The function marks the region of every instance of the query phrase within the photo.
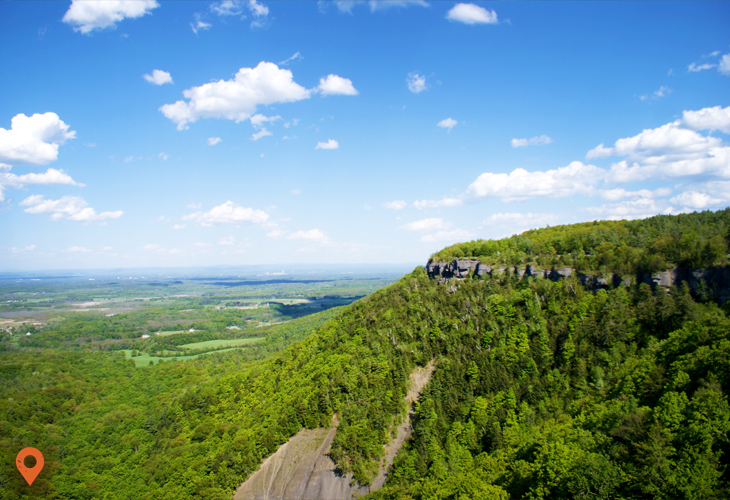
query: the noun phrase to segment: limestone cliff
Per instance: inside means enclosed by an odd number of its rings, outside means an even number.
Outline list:
[[[639,274],[635,276],[622,276],[613,273],[604,276],[579,272],[569,267],[545,269],[539,269],[534,266],[505,266],[495,267],[481,263],[478,259],[456,259],[450,262],[428,262],[426,269],[430,277],[440,279],[465,278],[470,274],[482,277],[487,275],[495,277],[504,274],[509,268],[510,274],[517,274],[519,278],[530,277],[538,279],[549,279],[555,281],[572,276],[577,277],[587,289],[593,290],[635,283],[642,283],[667,288],[671,286],[679,286],[686,281],[694,293],[704,292],[710,294],[721,303],[730,300],[730,267],[724,268],[696,269],[676,267],[665,271],[651,274]]]

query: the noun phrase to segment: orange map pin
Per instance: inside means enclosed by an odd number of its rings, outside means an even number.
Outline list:
[[[40,451],[32,447],[28,447],[21,450],[16,457],[16,464],[18,469],[30,486],[31,485],[44,467],[44,457]],[[33,456],[36,460],[36,465],[31,468],[26,467],[24,461],[29,456]]]

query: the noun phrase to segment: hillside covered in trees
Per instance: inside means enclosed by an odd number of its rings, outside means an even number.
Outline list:
[[[410,370],[434,360],[436,369],[415,410],[413,438],[400,451],[384,488],[367,496],[371,499],[549,499],[560,498],[717,499],[730,497],[730,404],[730,303],[720,304],[693,295],[688,286],[652,289],[648,284],[621,285],[592,293],[572,277],[555,282],[511,275],[444,281],[431,279],[420,266],[402,279],[347,307],[292,322],[292,327],[320,324],[313,333],[263,360],[245,359],[239,354],[220,354],[182,364],[165,363],[141,370],[115,354],[42,350],[19,352],[1,361],[0,446],[4,471],[22,446],[44,445],[49,473],[24,490],[11,475],[0,476],[0,499],[40,498],[226,499],[277,447],[302,428],[328,425],[334,412],[341,418],[330,456],[363,485],[372,481],[390,432],[405,413],[404,397]],[[643,221],[588,224],[539,230],[496,242],[478,242],[451,247],[437,258],[473,256],[489,258],[558,258],[583,251],[586,263],[607,252],[610,238],[618,238],[613,255],[652,255],[658,238],[684,239],[683,231],[692,231],[695,251],[715,248],[711,264],[722,267],[727,257],[728,210]],[[531,241],[532,254],[518,248],[517,241]],[[498,253],[477,254],[484,246],[496,245]]]
[[[730,207],[720,211],[685,214],[674,216],[657,216],[642,220],[600,221],[552,227],[527,231],[521,234],[500,240],[480,240],[452,245],[432,255],[431,261],[447,261],[460,258],[478,258],[485,263],[510,266],[533,264],[543,267],[573,267],[579,270],[610,272],[625,274],[660,271],[674,266],[701,268],[727,264],[728,241],[730,241]]]

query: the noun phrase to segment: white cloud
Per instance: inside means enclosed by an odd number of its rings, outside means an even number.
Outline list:
[[[162,161],[167,161],[165,160],[169,159],[169,155],[167,153],[163,152],[162,152],[158,154],[158,158]]]
[[[57,200],[46,200],[43,195],[33,195],[20,202],[20,205],[30,207],[23,210],[27,213],[36,215],[43,214],[51,214],[51,220],[57,220],[65,218],[77,221],[95,221],[107,219],[115,219],[121,217],[124,211],[104,212],[99,214],[92,208],[87,206],[87,202],[82,197],[68,196],[64,196]]]
[[[147,74],[143,75],[143,78],[148,82],[159,86],[168,83],[172,84],[173,81],[169,72],[164,71],[157,69],[153,70],[151,75]]]
[[[473,239],[473,234],[467,231],[460,229],[449,231],[440,231],[434,234],[421,236],[421,241],[426,243],[449,242],[464,241]]]
[[[427,7],[429,5],[423,0],[370,0],[366,2],[365,0],[335,0],[335,3],[339,11],[345,13],[352,14],[353,7],[360,5],[369,5],[371,12],[381,11],[391,8],[402,8],[414,5]],[[323,13],[327,3],[321,0],[318,3],[320,11]]]
[[[142,247],[144,250],[155,251],[164,251],[165,249],[161,246],[157,244],[147,244]]]
[[[705,193],[701,193],[696,191],[688,191],[670,199],[671,203],[694,209],[703,209],[721,204],[724,200],[711,197],[711,196]]]
[[[493,214],[482,222],[482,227],[508,226],[513,229],[513,234],[519,232],[524,228],[534,228],[541,227],[547,224],[554,224],[557,220],[557,215],[548,213],[501,213]]]
[[[278,116],[267,117],[261,114],[256,114],[250,118],[250,122],[254,127],[258,128],[262,126],[267,122],[272,123],[276,121],[281,120],[281,117],[277,115]]]
[[[611,147],[607,148],[602,144],[587,153],[587,158],[611,156],[624,156],[628,159],[613,164],[607,177],[610,182],[631,182],[652,179],[702,175],[713,175],[721,177],[730,177],[730,148],[719,138],[700,134],[696,130],[730,130],[730,108],[713,107],[696,111],[685,111],[683,118],[654,129],[646,129],[636,136],[620,139]]]
[[[684,125],[693,130],[708,130],[710,131],[719,130],[730,135],[730,106],[723,108],[719,106],[700,109],[699,111],[684,111],[682,121]]]
[[[211,137],[207,139],[208,144],[211,146],[213,146],[221,142],[223,140],[219,137]]]
[[[452,128],[458,124],[458,121],[455,120],[451,118],[447,118],[437,123],[437,126],[448,129],[449,133],[450,132]]]
[[[407,203],[403,200],[395,200],[397,201],[387,202],[383,203],[383,207],[388,209],[395,210],[400,210],[406,207]]]
[[[701,64],[691,63],[688,67],[688,72],[698,72],[716,67],[718,65],[714,64],[707,63]]]
[[[52,112],[47,112],[43,114],[34,114],[29,117],[21,113],[11,119],[11,129],[0,128],[0,162],[15,165],[44,165],[57,160],[58,154],[58,147],[70,139],[75,138],[76,131],[69,131],[69,126],[59,119],[58,115]]]
[[[259,224],[263,224],[268,220],[269,216],[265,211],[243,207],[230,201],[225,202],[225,203],[215,207],[207,212],[197,212],[184,216],[182,220],[189,221],[193,221],[203,226],[210,226],[214,224],[219,224],[241,222],[246,222]]]
[[[266,128],[262,128],[259,132],[255,133],[252,135],[251,140],[256,141],[263,137],[273,135],[272,132],[268,131]]]
[[[437,230],[442,229],[447,229],[452,224],[444,222],[441,218],[428,218],[417,221],[411,222],[399,227],[399,229],[404,229],[408,231],[417,232],[424,232]]]
[[[531,146],[536,145],[544,145],[552,143],[552,139],[546,135],[542,135],[540,136],[536,136],[529,139],[524,138],[522,139],[515,139],[517,138],[511,140],[511,147],[516,148]]]
[[[653,191],[645,189],[634,191],[630,191],[620,188],[614,189],[603,189],[598,191],[598,194],[603,198],[612,201],[616,201],[629,198],[645,198],[649,199],[667,196],[673,191],[669,188],[660,188]]]
[[[290,57],[279,63],[280,66],[287,65],[293,62],[303,60],[303,56],[299,53],[301,52],[297,52]]]
[[[92,250],[79,246],[71,246],[65,251],[72,253],[87,253],[92,252]]]
[[[280,230],[278,228],[267,233],[266,234],[267,237],[277,238],[283,235],[283,232]]]
[[[488,10],[473,4],[459,3],[450,10],[447,15],[447,20],[456,21],[472,25],[475,24],[497,24],[498,22],[497,14],[494,10],[490,11]]]
[[[299,101],[310,97],[310,91],[294,82],[291,71],[279,68],[275,63],[261,62],[254,68],[241,68],[232,80],[222,80],[187,89],[182,93],[188,102],[180,100],[173,104],[162,105],[159,109],[169,119],[177,124],[178,131],[201,118],[224,118],[239,122],[250,118],[256,111],[257,106]]]
[[[0,173],[0,189],[7,187],[18,188],[28,184],[51,185],[69,185],[81,187],[86,185],[76,182],[67,174],[61,170],[50,168],[44,173],[31,173],[18,176],[8,172]]]
[[[612,220],[625,220],[641,219],[661,214],[674,214],[679,213],[665,201],[644,198],[634,201],[627,201],[615,204],[609,204],[596,207],[591,207],[587,210],[598,218]]]
[[[191,203],[187,205],[187,208],[194,209],[198,209],[202,208],[202,203]]]
[[[569,196],[577,193],[584,194],[590,194],[593,185],[604,177],[606,171],[592,165],[587,165],[575,160],[567,166],[553,170],[529,172],[520,168],[514,170],[508,174],[504,173],[483,173],[468,187],[467,192],[470,196],[477,198],[484,197],[498,197],[505,201],[515,201],[544,196],[557,197]]]
[[[314,149],[322,149],[329,150],[338,149],[339,145],[337,141],[332,139],[329,139],[326,143],[324,142],[318,142],[316,148]]]
[[[224,246],[228,246],[236,244],[235,243],[235,238],[232,236],[228,237],[224,237],[219,240],[218,245]]]
[[[294,189],[291,191],[293,195],[298,195],[302,193],[301,189],[297,189],[299,188],[295,189]]]
[[[358,91],[354,87],[349,79],[340,77],[331,73],[326,78],[320,78],[320,83],[317,89],[322,95],[358,95]]]
[[[25,247],[25,250],[28,251],[33,251],[36,247],[37,249],[36,245],[32,244],[30,245]]]
[[[291,122],[287,122],[282,125],[286,128],[288,128],[291,126],[295,126],[298,124],[299,120],[300,119],[292,119]]]
[[[242,2],[238,0],[225,0],[212,4],[210,8],[217,14],[221,16],[237,16],[243,14],[243,9]]]
[[[463,205],[463,200],[458,198],[444,198],[441,200],[422,200],[413,202],[414,207],[419,210],[427,208],[433,208],[450,207],[459,206]]]
[[[195,22],[190,24],[192,31],[196,34],[201,30],[205,30],[210,29],[212,25],[209,23],[205,22],[200,19],[200,14],[195,14]]]
[[[74,30],[86,35],[95,29],[116,28],[116,23],[126,18],[137,18],[149,13],[153,9],[160,5],[154,0],[73,0],[71,5],[61,21],[75,26]]]
[[[318,229],[311,229],[313,230],[306,231],[300,230],[293,233],[288,236],[288,239],[297,239],[313,241],[327,242],[328,238],[325,234]]]
[[[174,226],[173,224],[173,229],[178,230],[184,229],[186,226],[186,224],[175,224]]]
[[[730,54],[726,54],[724,55],[723,55],[718,65],[718,70],[721,74],[730,76]]]
[[[414,72],[410,72],[406,80],[408,88],[410,91],[417,94],[427,89],[426,82],[426,77]]]
[[[670,94],[673,90],[670,88],[665,86],[661,86],[658,90],[654,92],[650,95],[641,95],[639,100],[645,101],[648,99],[656,100]]]

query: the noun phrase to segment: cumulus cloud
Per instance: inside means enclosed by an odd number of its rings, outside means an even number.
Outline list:
[[[408,88],[410,91],[417,94],[427,89],[426,82],[426,77],[414,72],[410,72],[406,80]]]
[[[272,123],[276,121],[281,120],[281,116],[277,116],[267,117],[261,114],[256,114],[249,119],[251,123],[254,127],[258,128],[262,126],[268,122]]]
[[[275,63],[261,62],[254,68],[241,68],[232,80],[221,80],[185,90],[183,94],[188,101],[180,100],[173,104],[162,105],[159,109],[167,118],[177,124],[178,131],[187,128],[188,124],[203,118],[224,118],[239,122],[250,118],[256,112],[257,106],[299,101],[310,97],[310,91],[294,82],[291,71],[279,68]]]
[[[429,6],[425,0],[370,0],[366,2],[365,0],[336,0],[335,3],[340,12],[351,14],[354,7],[358,5],[368,5],[372,13],[392,8],[404,8],[412,5],[423,6]],[[323,1],[318,2],[321,11],[323,12],[326,8],[326,3]]]
[[[452,8],[447,14],[446,18],[451,21],[456,21],[471,25],[478,24],[498,24],[498,16],[494,10],[490,11],[474,4],[459,3]]]
[[[449,231],[440,231],[434,234],[425,235],[421,237],[421,241],[427,243],[438,243],[449,242],[464,241],[473,239],[473,234],[465,230],[459,229]]]
[[[86,185],[76,182],[67,174],[62,170],[50,168],[44,173],[33,173],[18,175],[7,172],[0,173],[0,188],[5,187],[19,188],[25,185],[31,184],[50,185],[69,185],[81,187]]]
[[[653,179],[703,175],[713,175],[723,177],[730,177],[730,149],[720,138],[699,134],[698,130],[730,130],[730,108],[716,107],[684,112],[682,120],[677,120],[654,129],[647,129],[632,137],[619,139],[612,148],[601,144],[587,153],[587,158],[614,156],[623,156],[627,158],[612,165],[607,180],[614,182],[629,182]]]
[[[68,248],[67,247],[66,251],[72,253],[88,253],[92,252],[92,250],[79,246],[72,246]]]
[[[664,97],[672,92],[671,88],[665,86],[661,86],[658,90],[654,92],[650,95],[641,95],[639,100],[645,101],[649,99],[655,100]]]
[[[718,198],[714,198],[708,194],[695,191],[687,191],[670,199],[671,203],[694,209],[700,210],[723,203],[724,200]]]
[[[358,91],[354,87],[351,80],[333,74],[329,74],[326,78],[320,78],[320,83],[317,89],[322,95],[358,95]]]
[[[544,145],[552,143],[552,139],[546,135],[542,135],[540,136],[536,136],[529,139],[525,138],[519,139],[515,139],[517,138],[511,140],[511,145],[513,148],[517,148],[538,145]]]
[[[65,124],[54,112],[47,112],[43,114],[34,114],[29,117],[21,113],[11,119],[11,129],[0,128],[0,162],[15,165],[44,165],[57,160],[59,146],[63,144],[68,140],[75,138],[76,131],[69,131],[69,125]]]
[[[440,218],[428,218],[417,221],[411,222],[399,227],[399,229],[404,229],[408,231],[417,232],[425,232],[449,228],[451,224],[445,222]]]
[[[458,121],[455,120],[451,118],[447,118],[437,123],[437,126],[448,129],[448,132],[450,132],[452,128],[458,124]]]
[[[388,209],[395,210],[400,210],[406,207],[407,203],[403,200],[395,200],[395,201],[383,203],[383,207]]]
[[[301,194],[302,190],[297,188],[292,190],[291,189],[291,193],[294,195],[298,195]]]
[[[266,128],[262,128],[259,132],[255,133],[252,135],[251,140],[256,141],[263,137],[273,135],[272,132],[268,131]]]
[[[176,230],[184,229],[186,226],[186,224],[175,224],[174,226],[173,224],[173,229]]]
[[[32,195],[20,202],[20,205],[30,207],[23,210],[27,213],[36,215],[45,214],[50,214],[52,220],[57,220],[65,218],[76,221],[83,221],[87,222],[108,219],[116,219],[122,216],[124,211],[108,211],[97,214],[93,208],[87,206],[88,204],[83,198],[74,196],[64,196],[57,200],[46,200],[43,195]]]
[[[221,142],[223,140],[219,137],[211,137],[207,139],[208,144],[211,146],[213,146]]]
[[[589,194],[594,184],[603,178],[605,171],[592,165],[587,165],[575,160],[567,166],[553,170],[529,172],[520,168],[514,170],[508,174],[504,173],[483,173],[467,188],[468,195],[475,198],[488,197],[497,197],[505,201],[514,201],[543,196],[556,197],[569,196],[576,193]]]
[[[161,85],[169,83],[172,84],[173,82],[170,73],[162,70],[154,69],[151,74],[146,74],[142,76],[146,81],[155,85]]]
[[[316,148],[314,149],[322,149],[329,150],[338,149],[339,145],[337,141],[332,139],[330,139],[326,142],[318,142]]]
[[[328,237],[324,233],[318,229],[311,229],[313,230],[306,231],[300,230],[293,233],[288,236],[288,239],[296,239],[313,241],[326,242],[328,241]]]
[[[202,226],[211,226],[215,224],[221,224],[243,222],[262,224],[268,220],[269,216],[265,211],[244,207],[230,201],[226,202],[217,206],[206,212],[198,211],[183,217],[183,220],[195,222]]]
[[[74,30],[86,35],[95,29],[116,28],[116,23],[126,18],[137,18],[147,14],[160,5],[154,0],[74,0],[62,19],[63,22],[74,26]]]
[[[684,125],[693,130],[706,130],[711,131],[718,130],[730,135],[730,106],[723,108],[720,106],[716,106],[694,111],[684,111],[682,121]]]
[[[224,246],[228,246],[236,244],[235,243],[235,238],[232,236],[228,237],[224,237],[219,240],[218,245]]]
[[[463,200],[459,198],[444,198],[441,200],[423,200],[415,201],[413,205],[417,209],[433,208],[450,207],[459,206],[463,205]]]
[[[187,205],[187,208],[194,209],[198,209],[202,208],[202,203],[191,203]]]

